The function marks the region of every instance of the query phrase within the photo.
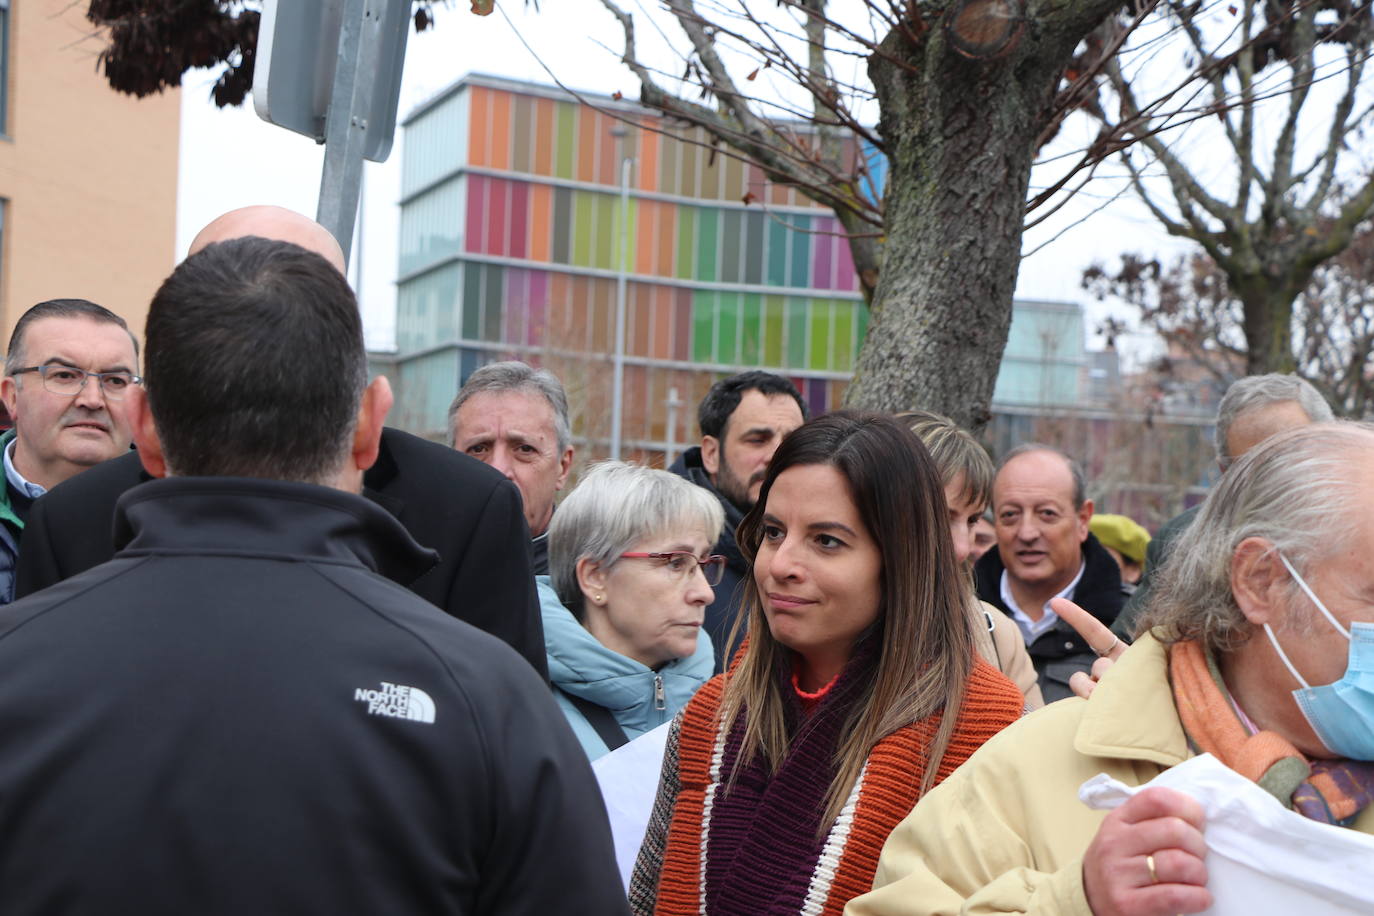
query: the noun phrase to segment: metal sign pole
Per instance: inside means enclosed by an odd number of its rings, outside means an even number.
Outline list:
[[[383,0],[344,0],[336,68],[325,129],[325,154],[316,220],[334,235],[347,259],[350,255],[358,206],[371,96],[370,78],[378,69]]]

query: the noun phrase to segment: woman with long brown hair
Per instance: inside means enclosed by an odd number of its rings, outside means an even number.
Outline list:
[[[952,547],[941,478],[913,433],[888,416],[842,411],[811,421],[786,437],[771,461],[758,502],[740,525],[737,537],[753,568],[745,589],[750,637],[729,672],[706,683],[675,723],[668,741],[657,802],[629,890],[633,910],[643,914],[839,914],[847,900],[869,889],[883,840],[922,795],[1022,711],[1023,697],[1009,681],[976,656],[973,616]]]

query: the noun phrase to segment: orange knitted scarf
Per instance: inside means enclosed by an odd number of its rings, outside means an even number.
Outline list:
[[[1273,731],[1261,731],[1250,735],[1241,723],[1208,660],[1205,649],[1199,641],[1186,641],[1169,646],[1169,673],[1179,717],[1188,738],[1201,750],[1211,754],[1235,771],[1263,787],[1286,805],[1311,819],[1329,823],[1342,823],[1355,815],[1374,798],[1374,766],[1358,761],[1309,761],[1292,743]]]
[[[803,912],[839,916],[849,900],[870,890],[883,842],[918,801],[926,764],[925,750],[938,730],[942,715],[938,713],[884,737],[869,754],[847,831],[833,828],[811,878],[812,891]],[[710,830],[710,802],[729,774],[720,771],[726,724],[716,721],[723,693],[724,678],[718,676],[704,686],[687,706],[680,732],[678,766],[682,783],[674,808],[658,885],[656,913],[666,916],[695,916],[701,912]],[[972,673],[958,723],[935,779],[937,785],[993,735],[1020,717],[1025,697],[1000,673],[979,659]]]

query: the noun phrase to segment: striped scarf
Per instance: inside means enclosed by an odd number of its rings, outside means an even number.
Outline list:
[[[1272,730],[1248,734],[1232,706],[1213,658],[1196,640],[1173,644],[1169,649],[1169,668],[1176,706],[1187,737],[1195,747],[1214,756],[1232,769],[1261,786],[1291,809],[1317,822],[1346,825],[1374,798],[1374,764],[1347,760],[1307,760],[1296,747]]]
[[[883,842],[919,799],[927,748],[942,720],[938,713],[886,736],[872,750],[838,817],[823,834],[819,830],[840,734],[872,671],[871,664],[851,665],[803,722],[798,708],[791,710],[796,730],[786,759],[772,776],[760,758],[743,765],[727,793],[729,774],[736,768],[743,732],[743,715],[727,728],[716,721],[725,680],[718,676],[701,689],[688,707],[678,740],[681,789],[676,801],[659,882],[656,913],[677,916],[708,913],[712,916],[779,916],[795,914],[839,916],[847,900],[869,891]],[[987,739],[1019,717],[1025,698],[1001,674],[979,660],[971,677],[959,724],[935,777],[938,784]]]

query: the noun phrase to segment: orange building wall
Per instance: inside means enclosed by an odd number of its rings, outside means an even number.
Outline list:
[[[176,91],[141,100],[113,92],[96,70],[97,40],[81,38],[91,30],[82,15],[85,5],[62,0],[18,0],[10,12],[8,122],[0,146],[0,197],[7,199],[0,252],[0,313],[5,345],[17,317],[37,301],[75,296],[96,301],[124,317],[141,341],[149,299],[174,264],[180,97]]]

